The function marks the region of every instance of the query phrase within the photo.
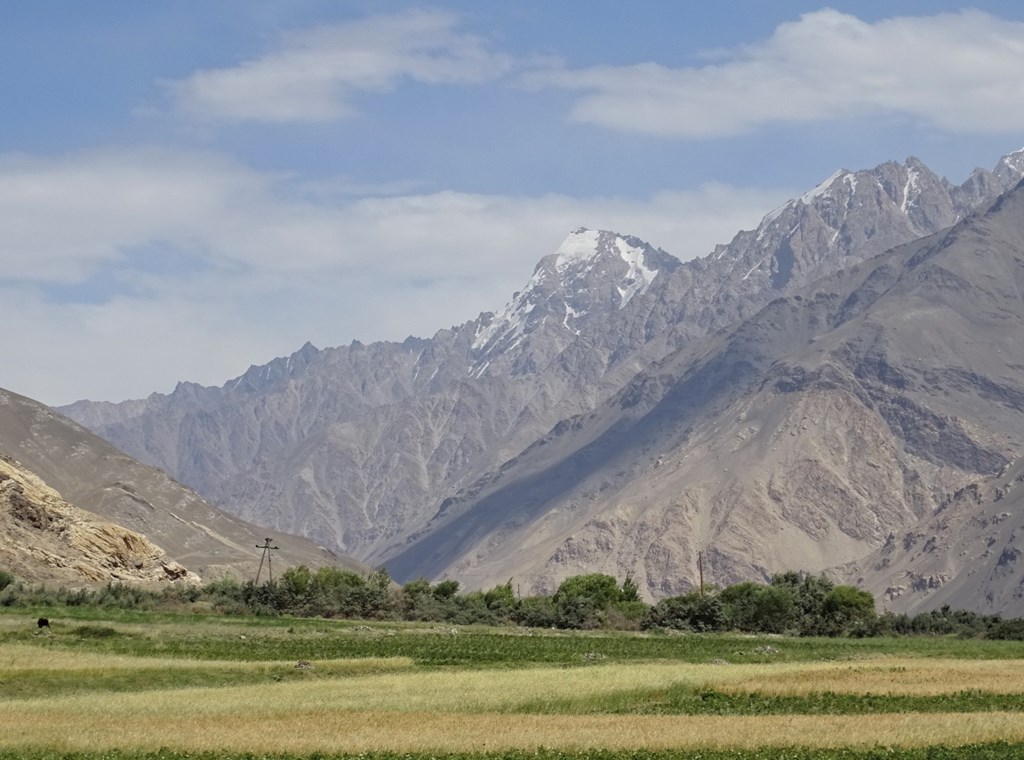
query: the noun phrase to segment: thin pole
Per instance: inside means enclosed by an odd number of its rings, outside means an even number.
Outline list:
[[[698,551],[698,564],[699,574],[700,592],[700,596],[703,597],[704,595],[704,577],[703,572],[702,551]]]
[[[254,584],[258,585],[264,561],[266,560],[271,584],[273,582],[272,569],[272,561],[270,551],[279,549],[279,547],[271,545],[271,539],[267,537],[263,545],[256,545],[256,548],[262,549],[261,559]]]

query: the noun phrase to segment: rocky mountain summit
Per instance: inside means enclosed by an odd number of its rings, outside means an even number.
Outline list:
[[[722,583],[795,566],[809,570],[858,560],[883,544],[888,534],[925,517],[970,475],[988,475],[1009,460],[1005,442],[951,464],[936,453],[929,435],[960,442],[954,429],[976,443],[973,419],[947,408],[935,412],[917,396],[885,397],[830,413],[833,425],[816,428],[836,397],[777,390],[754,400],[749,387],[804,388],[809,378],[881,375],[906,362],[881,350],[889,339],[865,334],[820,351],[840,334],[824,330],[850,322],[903,264],[894,264],[857,285],[855,272],[884,251],[964,223],[976,205],[990,203],[1022,177],[1024,153],[1017,151],[957,187],[913,159],[856,172],[842,170],[703,258],[685,263],[635,238],[604,231],[577,230],[552,254],[542,259],[528,283],[504,308],[425,338],[319,350],[310,345],[213,389],[182,383],[171,394],[117,404],[77,403],[61,410],[139,459],[164,469],[228,511],[258,523],[301,534],[375,564],[385,563],[399,579],[448,574],[474,586],[515,576],[524,588],[548,588],[564,575],[595,569],[633,575],[652,598],[681,590],[693,583],[695,549],[706,548]],[[921,315],[964,321],[985,296],[965,274],[971,306],[947,315],[922,296]],[[934,330],[922,324],[898,345],[915,353]],[[919,291],[939,299],[947,268],[926,269],[936,281]],[[767,409],[778,415],[769,426],[737,423]],[[952,365],[971,373],[964,363],[953,338],[944,337]],[[815,283],[832,274],[840,279],[822,291]],[[1009,388],[1001,369],[986,381]],[[864,438],[849,439],[844,424]],[[860,462],[866,450],[875,465]]]

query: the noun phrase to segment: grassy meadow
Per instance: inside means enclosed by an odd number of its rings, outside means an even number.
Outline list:
[[[595,757],[608,758],[1024,757],[1024,643],[948,638],[822,639],[714,634],[610,633],[248,617],[65,609],[0,611],[0,758],[357,757]],[[51,618],[52,632],[39,634],[33,624],[37,613]]]

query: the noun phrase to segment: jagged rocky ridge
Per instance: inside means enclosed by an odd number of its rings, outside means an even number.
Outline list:
[[[676,361],[681,372],[711,349],[702,339],[754,315],[775,297],[796,294],[814,280],[951,225],[1019,179],[1024,162],[1017,152],[1000,160],[994,171],[977,170],[963,185],[953,186],[913,158],[862,172],[839,172],[816,189],[768,214],[756,230],[741,233],[703,259],[682,263],[638,240],[604,232],[577,230],[555,254],[542,259],[528,285],[503,310],[422,339],[320,350],[308,345],[288,359],[278,359],[217,389],[181,384],[172,394],[119,404],[77,403],[64,411],[143,460],[161,466],[230,511],[277,528],[299,532],[373,562],[387,562],[399,576],[451,574],[472,583],[493,577],[461,559],[445,564],[452,542],[440,542],[428,559],[412,550],[427,536],[456,530],[444,517],[464,510],[524,451],[603,408],[608,399],[657,397],[650,367]],[[861,556],[884,540],[884,522],[902,525],[926,513],[942,487],[931,482],[892,493],[890,509],[873,519],[883,526],[849,540],[843,532],[817,548],[801,537],[801,553],[783,550],[755,561],[744,546],[717,559],[721,580],[760,574],[798,558],[808,570]],[[615,550],[617,567],[645,579],[648,593],[659,596],[685,587],[693,580],[692,554],[700,532],[680,513]],[[491,534],[490,543],[515,547],[514,558],[493,567],[542,587],[584,567],[583,535],[551,554],[539,541],[511,542]],[[757,509],[750,508],[752,522],[734,525],[711,503],[700,507],[701,520],[727,524],[736,535],[759,535]],[[503,506],[515,520],[571,507],[552,499]],[[730,374],[764,369],[742,352],[757,352],[757,344],[733,343]],[[657,456],[610,478],[647,480]],[[749,497],[753,505],[775,503],[767,488]],[[695,456],[691,429],[676,444]],[[815,516],[797,511],[786,519],[796,524]],[[724,479],[709,471],[709,483]]]

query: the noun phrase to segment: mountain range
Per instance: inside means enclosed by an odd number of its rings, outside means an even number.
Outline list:
[[[59,410],[141,461],[160,468],[232,514],[269,528],[302,535],[371,564],[385,564],[396,579],[452,577],[473,588],[514,580],[522,592],[552,591],[565,576],[596,571],[634,578],[650,599],[691,589],[699,551],[713,581],[722,584],[788,569],[825,570],[862,582],[893,608],[912,610],[943,602],[983,610],[1024,612],[1024,593],[1012,571],[1019,550],[1011,484],[1022,434],[1020,254],[1024,152],[1017,151],[955,186],[913,158],[863,171],[841,171],[700,259],[683,262],[639,239],[607,231],[575,230],[555,252],[541,259],[528,283],[503,308],[427,337],[319,350],[310,344],[215,388],[181,382],[172,393],[119,403],[79,402]],[[965,508],[964,493],[977,494],[985,519]]]

